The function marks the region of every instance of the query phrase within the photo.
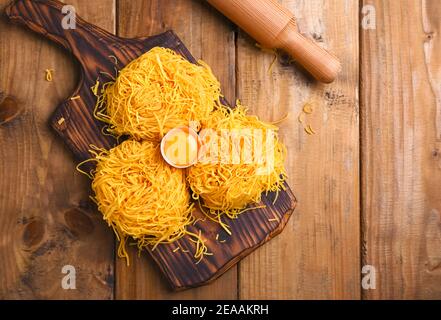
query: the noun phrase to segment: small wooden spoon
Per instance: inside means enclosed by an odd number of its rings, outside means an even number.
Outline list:
[[[5,94],[0,92],[0,125],[2,125],[6,123],[11,121],[21,114],[22,110],[22,108],[15,97],[8,95]]]

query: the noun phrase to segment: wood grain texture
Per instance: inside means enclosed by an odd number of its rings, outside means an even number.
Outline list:
[[[377,22],[376,29],[362,31],[362,171],[363,263],[374,266],[377,271],[377,289],[363,292],[363,297],[369,299],[441,299],[441,291],[441,116],[441,37],[441,2],[436,0],[414,1],[410,0],[396,1],[369,0],[362,3],[372,5],[376,8]]]
[[[131,1],[120,1],[118,9],[119,15],[118,35],[124,37],[132,37],[155,34],[168,29],[177,30],[178,34],[194,56],[202,59],[209,64],[220,81],[224,95],[230,101],[235,101],[235,56],[234,27],[202,1],[151,0],[147,1]],[[172,293],[166,285],[158,271],[152,264],[149,257],[136,258],[136,250],[131,250],[134,264],[128,269],[123,261],[117,261],[116,268],[117,272],[116,283],[116,297],[126,299],[237,299],[237,278],[236,267],[234,267],[219,279],[210,285],[186,291]]]
[[[120,36],[147,36],[173,28],[196,57],[206,60],[220,79],[227,98],[233,102],[237,95],[255,113],[268,120],[281,119],[288,111],[292,115],[280,126],[289,152],[290,183],[299,199],[298,209],[283,233],[210,285],[177,293],[171,292],[159,270],[150,257],[135,258],[135,252],[131,252],[133,265],[127,268],[122,260],[117,259],[114,273],[113,235],[85,200],[89,192],[87,179],[76,173],[70,152],[46,125],[56,105],[73,92],[79,79],[78,64],[72,57],[47,41],[7,22],[4,17],[0,17],[0,90],[19,97],[25,111],[0,129],[0,298],[83,298],[194,299],[276,298],[360,298],[360,264],[371,264],[377,269],[377,289],[362,292],[362,299],[441,299],[441,200],[440,196],[441,166],[441,9],[439,0],[360,0],[360,6],[372,4],[377,10],[377,30],[360,30],[361,55],[357,52],[358,2],[341,0],[280,1],[295,13],[300,30],[337,54],[342,61],[343,72],[337,82],[330,86],[319,85],[290,65],[287,57],[282,55],[270,73],[271,54],[258,51],[251,39],[242,33],[235,39],[235,27],[201,0],[119,0],[117,7],[114,0],[70,1],[84,18],[112,32],[116,30]],[[316,110],[307,120],[318,133],[313,136],[306,135],[296,119],[304,102],[315,100]],[[61,290],[61,266],[71,264],[77,267],[77,290]],[[359,61],[361,66],[360,107],[361,117],[358,121],[357,89]],[[53,83],[43,80],[46,67],[55,69]],[[360,180],[361,184],[361,214],[358,207]],[[359,159],[361,164],[361,180],[357,179]],[[7,4],[8,0],[0,0],[0,8]],[[361,138],[361,158],[357,158]],[[356,132],[360,121],[361,136]]]
[[[342,61],[343,71],[335,83],[328,86],[311,81],[289,63],[289,59],[282,55],[269,73],[273,54],[256,51],[255,42],[241,32],[237,44],[238,94],[244,104],[249,106],[252,112],[267,120],[277,120],[289,112],[289,118],[280,124],[284,142],[288,148],[288,168],[289,182],[298,197],[299,202],[296,214],[280,236],[242,261],[239,266],[239,296],[243,299],[340,299],[356,299],[360,298],[359,279],[359,164],[358,71],[358,1],[341,0],[287,1],[280,2],[295,13],[300,30],[307,30],[308,34],[337,54]],[[305,123],[310,123],[317,133],[312,136],[307,135],[297,118],[305,102],[311,102],[315,110],[313,114],[305,118]]]
[[[34,32],[39,33],[69,50],[79,62],[81,78],[72,96],[78,96],[78,99],[69,99],[61,103],[51,119],[51,125],[62,138],[78,160],[89,159],[90,144],[102,148],[109,148],[117,144],[116,139],[102,133],[103,124],[93,117],[93,111],[96,99],[90,88],[94,85],[97,78],[103,83],[111,80],[112,76],[106,79],[107,75],[115,74],[118,68],[122,68],[128,63],[153,47],[160,46],[173,49],[191,62],[196,63],[195,59],[177,36],[170,31],[146,38],[120,38],[86,22],[76,15],[76,29],[66,30],[61,26],[63,16],[61,12],[62,4],[56,1],[28,0],[18,0],[5,9],[10,21],[23,24]],[[217,235],[227,237],[220,225],[210,221],[200,222],[195,226],[188,226],[189,231],[196,233],[201,232],[207,241],[207,246],[213,255],[203,259],[197,264],[192,254],[196,246],[187,235],[179,240],[179,246],[187,250],[188,254],[182,250],[174,252],[178,245],[159,245],[154,251],[147,250],[162,271],[168,281],[175,290],[185,289],[202,285],[213,281],[249,253],[282,231],[295,206],[295,198],[288,186],[285,191],[281,191],[276,203],[270,200],[276,196],[270,193],[261,199],[266,208],[252,210],[236,219],[226,220],[235,236],[227,238],[224,244],[216,240]],[[203,218],[202,212],[195,210],[194,215]],[[273,217],[277,218],[277,222],[268,221]],[[117,64],[111,57],[116,57]]]
[[[24,108],[24,113],[16,119],[0,127],[0,270],[0,298],[17,299],[108,299],[113,297],[114,259],[113,237],[98,214],[91,208],[86,200],[89,193],[89,181],[75,171],[75,165],[65,147],[48,126],[48,121],[57,104],[72,92],[79,75],[73,58],[44,39],[8,22],[2,13],[0,20],[0,69],[0,90],[18,97]],[[114,2],[109,0],[87,1],[70,1],[87,19],[110,31],[114,31]],[[76,268],[76,290],[65,290],[61,288],[62,267],[68,263]],[[44,69],[54,69],[54,82],[46,82]],[[2,9],[9,1],[1,0],[0,5]]]

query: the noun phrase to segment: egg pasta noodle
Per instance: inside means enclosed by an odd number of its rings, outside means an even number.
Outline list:
[[[126,243],[129,236],[136,241],[139,250],[149,247],[153,251],[159,244],[170,244],[186,235],[195,245],[194,257],[198,262],[206,255],[210,255],[200,232],[196,233],[191,232],[186,228],[193,223],[195,219],[192,215],[194,204],[190,204],[190,194],[185,179],[185,172],[167,165],[161,157],[158,146],[148,141],[140,142],[130,139],[109,150],[92,146],[90,152],[94,156],[79,165],[89,161],[96,161],[96,168],[89,174],[83,171],[92,178],[93,200],[102,214],[103,218],[114,231],[119,242],[118,256],[126,258],[129,265],[129,259],[126,249]]]

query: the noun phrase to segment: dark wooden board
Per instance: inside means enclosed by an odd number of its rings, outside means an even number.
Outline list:
[[[92,115],[96,100],[90,88],[95,84],[98,77],[101,83],[111,80],[106,74],[115,74],[115,66],[118,70],[143,53],[156,46],[171,48],[192,62],[197,62],[173,31],[145,38],[127,39],[118,37],[86,22],[77,16],[75,29],[63,30],[61,22],[64,16],[61,10],[63,4],[56,1],[28,0],[17,0],[6,8],[6,13],[11,21],[22,24],[68,49],[78,61],[81,69],[81,77],[77,87],[69,98],[58,106],[50,120],[50,124],[71,150],[79,161],[90,158],[89,145],[93,144],[101,147],[110,148],[116,144],[116,140],[101,133],[103,124],[96,120]],[[233,234],[230,238],[216,223],[201,221],[189,229],[193,231],[199,228],[207,239],[207,246],[214,255],[206,257],[197,265],[192,255],[193,243],[186,238],[179,240],[179,245],[191,253],[173,252],[177,245],[163,245],[149,252],[160,268],[174,290],[193,287],[208,283],[224,273],[229,268],[258,247],[282,231],[295,207],[296,200],[288,185],[285,191],[280,193],[275,204],[273,204],[274,194],[263,195],[262,201],[266,208],[253,210],[241,215],[238,219],[225,221],[230,225]],[[110,56],[115,56],[118,61],[117,66]],[[219,233],[219,240],[226,240],[223,244],[215,239]],[[202,217],[202,213],[196,210],[195,215]],[[70,98],[78,95],[79,99],[71,100]],[[269,221],[275,218],[279,221]]]

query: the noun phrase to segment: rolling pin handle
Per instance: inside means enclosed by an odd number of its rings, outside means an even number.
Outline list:
[[[300,34],[295,26],[287,27],[281,36],[280,34],[279,43],[280,43],[279,47],[291,55],[293,59],[302,65],[313,77],[322,82],[326,83],[330,83],[334,81],[341,70],[341,64],[337,57],[336,57],[330,53],[313,41]]]
[[[289,54],[319,81],[327,83],[334,81],[341,68],[340,63],[337,58],[310,40],[301,35],[297,29],[294,16],[288,9],[284,7],[276,0],[206,0],[212,5],[224,14],[255,39],[259,43],[270,49],[283,49]]]

